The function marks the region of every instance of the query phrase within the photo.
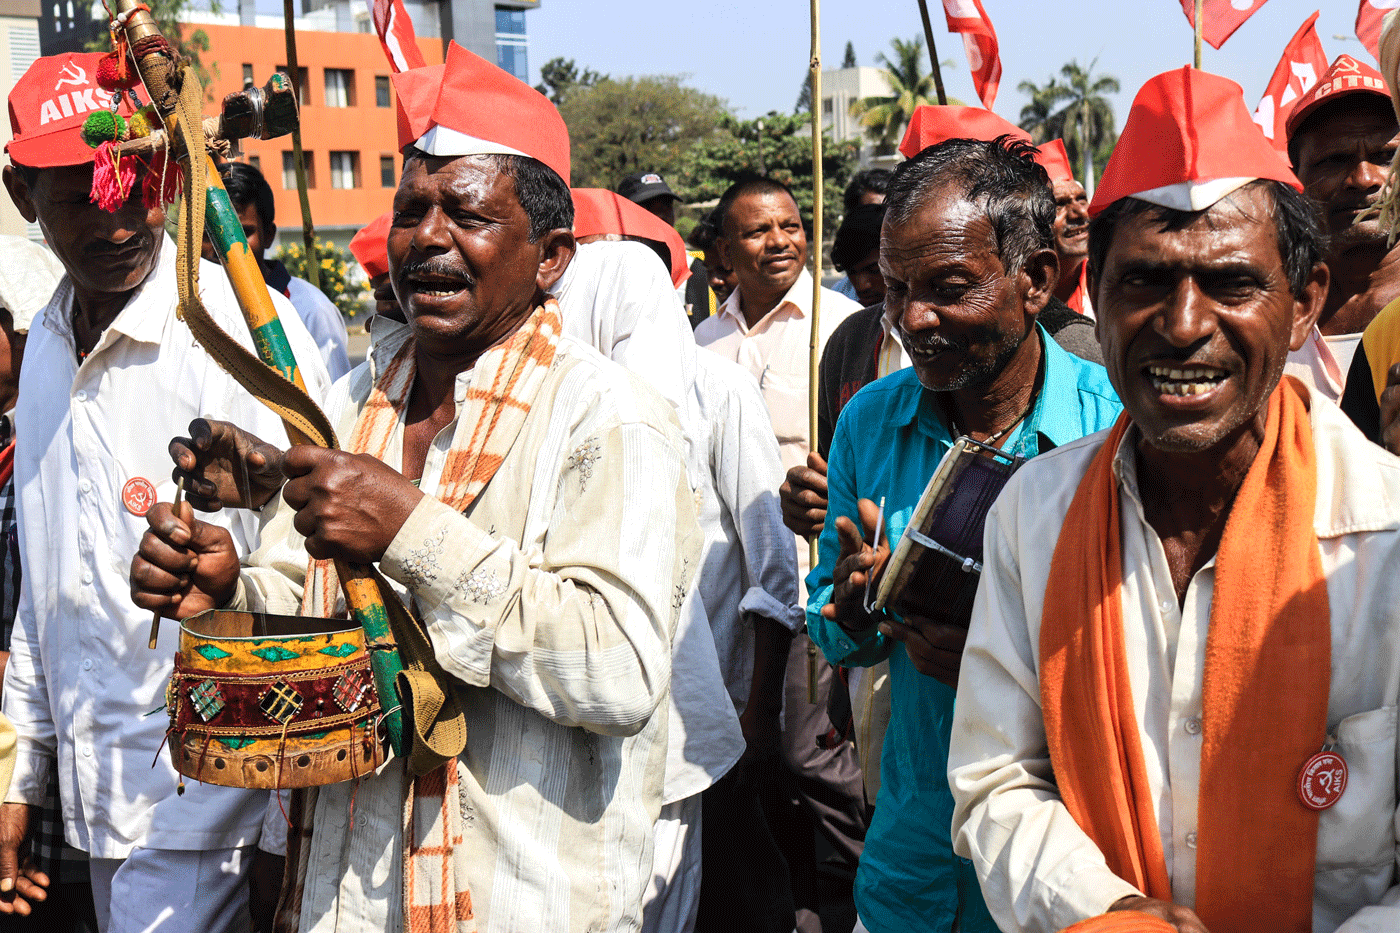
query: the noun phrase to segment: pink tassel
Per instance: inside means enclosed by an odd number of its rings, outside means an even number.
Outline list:
[[[178,163],[168,159],[165,153],[160,153],[153,158],[143,180],[143,202],[148,211],[173,203],[181,190],[182,180],[182,171]]]
[[[109,141],[104,143],[95,151],[93,181],[89,200],[108,212],[117,212],[125,202],[136,181],[136,172],[130,161],[121,165],[113,142]]]

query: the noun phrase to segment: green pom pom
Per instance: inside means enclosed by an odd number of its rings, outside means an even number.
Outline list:
[[[81,132],[84,142],[94,150],[106,142],[123,139],[127,131],[126,122],[120,115],[107,110],[93,111],[86,119]]]

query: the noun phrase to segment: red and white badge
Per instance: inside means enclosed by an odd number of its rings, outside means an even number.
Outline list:
[[[1310,809],[1317,811],[1325,810],[1336,804],[1345,791],[1348,781],[1348,768],[1342,756],[1330,751],[1321,751],[1309,758],[1299,774],[1298,791],[1301,802]]]
[[[132,477],[124,486],[122,490],[122,501],[127,510],[134,515],[140,517],[146,515],[156,502],[156,490],[150,481],[141,477]]]

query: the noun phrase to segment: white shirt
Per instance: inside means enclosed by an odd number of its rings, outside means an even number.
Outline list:
[[[332,381],[337,380],[351,369],[348,354],[348,335],[344,319],[339,310],[324,293],[303,279],[291,277],[288,283],[288,298],[317,346]]]
[[[79,367],[71,331],[74,288],[66,276],[30,330],[15,417],[18,445],[15,471],[23,583],[2,703],[19,736],[16,770],[6,800],[40,805],[56,754],[66,837],[70,843],[99,858],[123,858],[134,848],[213,849],[255,843],[267,794],[189,782],[183,797],[175,794],[177,777],[162,746],[168,721],[162,705],[178,642],[179,624],[163,619],[156,651],[146,648],[152,615],[135,607],[130,597],[129,566],[148,523],[122,505],[123,486],[137,477],[151,482],[159,501],[171,501],[174,493],[167,444],[200,415],[234,420],[273,444],[287,443],[280,421],[218,368],[176,317],[175,243],[166,241],[156,266]],[[201,262],[200,293],[212,317],[245,346],[253,346],[232,290],[220,266]],[[271,295],[313,398],[322,398],[329,384],[314,345],[286,299]],[[200,516],[230,529],[244,554],[256,543],[256,514]]]
[[[685,578],[698,564],[700,541],[683,469],[683,443],[673,413],[655,392],[587,347],[565,338],[523,427],[494,476],[463,514],[429,496],[421,500],[386,552],[378,568],[416,601],[439,661],[456,683],[468,725],[467,747],[458,760],[472,893],[482,933],[626,931],[637,930],[652,858],[652,827],[661,806],[666,749],[662,704],[668,691],[671,647]],[[399,930],[401,922],[404,765],[393,758],[373,777],[319,789],[302,912],[303,931]],[[243,577],[234,604],[257,611],[296,612],[307,558],[289,510],[277,499],[260,547]],[[387,364],[408,333],[401,326],[395,335],[382,331],[369,361],[336,385],[327,411],[341,436],[348,437],[378,369]],[[431,494],[439,485],[456,424],[454,418],[428,450],[420,488]],[[404,425],[395,425],[385,462],[400,469]],[[464,400],[470,372],[456,381],[456,406]]]
[[[1361,332],[1346,334],[1324,336],[1315,325],[1302,349],[1288,353],[1284,372],[1299,379],[1335,403],[1339,403],[1345,387],[1346,379],[1353,359],[1362,337]]]
[[[574,258],[553,292],[559,300],[565,335],[586,344],[643,379],[674,406],[686,437],[688,478],[699,510],[716,499],[711,447],[712,428],[703,409],[696,383],[698,351],[679,297],[655,251],[637,242],[603,240],[579,245]],[[701,584],[701,572],[685,600],[672,644],[672,688],[669,698],[668,752],[663,803],[670,804],[703,791],[732,767],[746,748],[738,718],[726,694],[725,651],[720,642],[726,619],[707,617],[708,604],[693,590]],[[701,527],[708,541],[716,530],[701,511]],[[736,576],[726,581],[736,587],[741,583]]]
[[[990,512],[986,527],[984,568],[962,664],[949,759],[955,850],[974,862],[991,914],[1005,933],[1052,933],[1102,911],[1119,898],[1140,892],[1108,870],[1102,854],[1064,808],[1053,781],[1042,717],[1038,682],[1040,625],[1051,560],[1070,501],[1107,432],[1101,432],[1035,458],[1014,476]],[[1397,810],[1397,708],[1400,698],[1400,461],[1365,439],[1336,407],[1313,391],[1311,405],[1318,483],[1314,522],[1327,587],[1333,637],[1327,730],[1351,770],[1347,791],[1336,805],[1322,812],[1318,834],[1313,930],[1318,933],[1400,930],[1400,886],[1396,885],[1400,814]],[[1134,431],[1130,431],[1113,465],[1121,487],[1124,634],[1131,691],[1174,902],[1191,907],[1196,889],[1196,823],[1200,781],[1202,678],[1215,568],[1214,557],[1193,576],[1180,609],[1162,543],[1145,518],[1136,483]]]

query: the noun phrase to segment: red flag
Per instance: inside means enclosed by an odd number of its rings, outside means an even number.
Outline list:
[[[413,68],[423,67],[426,63],[418,46],[411,19],[403,5],[403,0],[369,0],[373,21],[385,53],[395,74]]]
[[[1297,102],[1328,69],[1328,61],[1314,26],[1320,13],[1315,12],[1301,26],[1286,46],[1253,117],[1266,136],[1281,153],[1287,150],[1286,121]]]
[[[943,0],[949,32],[963,33],[966,52],[976,92],[986,108],[990,110],[997,94],[1002,71],[996,34],[982,6],[981,0]]]
[[[1219,49],[1239,27],[1242,23],[1265,4],[1266,0],[1204,0],[1202,37],[1214,48]],[[1191,26],[1195,28],[1195,0],[1181,0],[1182,8]]]
[[[1384,16],[1389,11],[1400,8],[1400,0],[1361,0],[1358,11],[1356,23],[1356,35],[1366,49],[1379,61],[1378,45]]]

